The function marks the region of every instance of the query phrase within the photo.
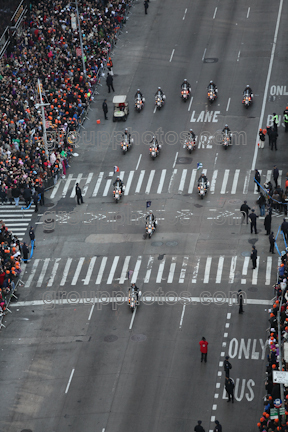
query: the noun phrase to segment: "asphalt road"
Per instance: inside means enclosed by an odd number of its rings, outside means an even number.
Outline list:
[[[67,176],[46,198],[47,208],[32,221],[36,226],[36,251],[24,274],[19,303],[12,308],[1,334],[2,384],[6,401],[0,407],[1,431],[10,432],[25,430],[38,431],[163,432],[192,431],[200,418],[206,431],[213,430],[217,418],[226,430],[253,432],[263,407],[267,310],[272,297],[278,257],[270,255],[262,219],[258,220],[258,235],[250,235],[249,225],[241,224],[239,208],[244,199],[258,212],[252,171],[255,167],[262,170],[262,184],[270,176],[274,163],[280,168],[283,187],[286,171],[283,159],[286,144],[284,127],[279,128],[278,151],[272,153],[267,142],[264,149],[257,149],[257,134],[259,127],[266,127],[273,112],[281,114],[287,104],[288,86],[282,75],[287,59],[284,46],[288,6],[281,1],[194,1],[150,0],[148,13],[145,17],[142,1],[135,3],[113,55],[115,94],[126,94],[131,106],[127,123],[112,123],[112,94],[108,94],[104,77],[86,122]],[[151,305],[142,303],[133,317],[126,304],[79,304],[79,298],[115,296],[120,290],[126,295],[130,282],[127,278],[128,270],[146,296],[161,296]],[[113,201],[111,184],[114,165],[119,166],[129,190],[117,207]],[[228,354],[233,367],[231,373],[236,385],[234,405],[227,403],[224,387],[223,361]],[[151,240],[143,240],[147,199],[152,201],[152,208],[159,220],[159,227]],[[210,191],[202,202],[197,195],[198,162],[202,163],[211,183]],[[181,133],[191,127],[196,132],[198,148],[191,156],[181,145]],[[234,134],[233,145],[226,151],[212,139],[227,123]],[[125,126],[134,134],[135,145],[126,155],[122,156],[117,139]],[[239,289],[245,290],[249,302],[240,316],[237,304],[229,305],[225,299]],[[148,141],[155,132],[163,147],[160,157],[153,161],[149,158]],[[193,100],[185,104],[180,98],[180,85],[185,77],[191,83]],[[211,107],[206,101],[206,87],[211,79],[219,88],[218,99]],[[246,110],[241,103],[242,91],[248,83],[255,94],[253,106]],[[159,85],[165,93],[168,101],[163,109],[154,113],[154,95]],[[145,109],[139,114],[133,110],[134,94],[139,87],[146,98]],[[200,363],[199,342],[203,335],[209,341],[208,364]],[[252,272],[249,257],[252,244],[256,245],[259,257],[257,270]],[[81,184],[85,204],[77,207],[74,191],[76,180]],[[173,295],[197,299],[184,307],[179,301],[173,305]],[[109,120],[103,121],[102,102],[107,97]],[[272,228],[276,232],[282,220],[274,214]],[[205,293],[214,299],[209,305],[202,300]]]

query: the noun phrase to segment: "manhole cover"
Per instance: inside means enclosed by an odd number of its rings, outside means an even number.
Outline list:
[[[247,257],[251,255],[251,252],[245,251],[246,252],[242,252],[241,254],[243,257]]]
[[[248,291],[253,292],[257,292],[258,290],[258,288],[256,287],[252,287],[248,288]]]
[[[254,239],[249,239],[248,242],[253,245],[259,240],[256,238],[252,238]]]
[[[147,338],[146,336],[142,334],[137,334],[139,335],[135,335],[131,336],[131,340],[137,342],[141,342],[146,340]]]
[[[195,204],[193,205],[197,208],[200,208],[204,206],[200,204]]]
[[[229,204],[230,204],[234,205],[235,203],[235,205],[243,203],[241,202],[243,201],[236,199],[231,199],[233,200],[229,200],[228,203]]]
[[[176,162],[176,164],[191,164],[192,160],[192,158],[186,157],[179,157]]]
[[[218,62],[218,58],[206,58],[202,61],[205,63],[214,63]]]
[[[51,203],[47,203],[43,206],[48,207],[52,207],[56,204]]]
[[[165,255],[166,254],[159,254],[158,259],[159,260],[163,260],[163,259]]]
[[[106,335],[108,336],[104,337],[104,341],[107,342],[113,342],[117,340],[119,338],[115,335]]]
[[[121,219],[121,215],[116,215],[116,218],[115,217],[114,215],[114,219],[117,219],[117,220]]]
[[[163,245],[163,243],[159,241],[157,242],[152,242],[151,245],[154,246],[158,247]]]
[[[170,241],[166,242],[166,245],[169,246],[177,246],[178,244],[178,242],[176,241]]]

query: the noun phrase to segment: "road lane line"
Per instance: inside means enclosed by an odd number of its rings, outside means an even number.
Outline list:
[[[142,156],[142,154],[140,154],[136,167],[136,171],[138,169]]]
[[[202,58],[202,63],[204,61],[206,53],[207,48],[205,48]]]
[[[213,173],[211,181],[210,192],[210,193],[214,194],[215,190],[217,176],[218,174],[218,170],[214,170]]]
[[[267,173],[266,178],[266,182],[272,181],[271,180],[272,170],[268,170]]]
[[[137,307],[133,310],[135,311],[133,312],[129,328],[129,330],[132,330],[133,325],[134,321],[136,315]]]
[[[257,258],[257,262],[256,265],[257,265],[256,269],[253,270],[252,275],[252,285],[257,285],[258,274],[260,259],[259,255]]]
[[[37,288],[41,287],[42,283],[46,273],[50,260],[50,258],[46,258],[44,261],[41,273],[40,273],[36,286]]]
[[[257,131],[258,131],[262,127],[264,114],[266,105],[268,89],[273,65],[276,46],[280,21],[282,10],[283,4],[283,0],[280,0],[278,14],[275,31],[274,38],[272,46],[270,61],[269,66],[266,82],[263,99],[261,113],[259,120],[259,123]],[[254,154],[251,170],[255,170],[256,163],[258,152],[258,140],[259,142],[258,132],[257,132],[256,139]]]
[[[154,115],[156,112],[157,106],[155,104],[155,107],[153,113]]]
[[[162,171],[159,183],[157,190],[157,194],[161,194],[165,179],[166,173],[166,169],[162,169]]]
[[[229,109],[231,98],[229,98],[228,101],[226,109],[227,112]]]
[[[222,274],[224,261],[224,256],[220,256],[218,261],[218,265],[216,279],[215,283],[221,283]]]
[[[175,51],[175,49],[173,49],[172,52],[169,62],[171,62]]]
[[[95,256],[91,258],[88,269],[86,276],[83,282],[84,285],[88,285],[90,281],[93,270],[97,257]]]
[[[136,263],[131,280],[131,284],[134,283],[136,283],[138,275],[142,260],[142,256],[138,256],[137,259]]]
[[[186,8],[184,13],[183,20],[185,20],[185,17],[187,12],[187,8]]]
[[[132,181],[134,175],[134,171],[130,171],[127,181],[125,188],[124,194],[125,196],[129,194],[130,189]]]
[[[76,178],[74,186],[72,188],[71,195],[70,193],[70,198],[74,198],[76,194],[76,186],[77,182],[79,184],[82,178],[83,174],[78,174],[77,178]]]
[[[53,199],[55,196],[58,190],[61,183],[60,179],[58,182],[54,187],[50,196],[50,199]]]
[[[100,267],[95,284],[100,284],[104,273],[105,268],[107,261],[107,257],[103,257],[101,263]]]
[[[113,179],[109,179],[106,181],[106,185],[103,193],[103,196],[107,196],[109,191],[112,180]],[[110,172],[109,175],[109,177],[113,177],[113,172]]]
[[[83,189],[82,196],[86,196],[87,191],[90,183],[93,177],[93,173],[89,173],[87,178],[86,181],[86,182]]]
[[[213,19],[215,19],[217,11],[217,7],[216,7],[214,12]]]
[[[176,257],[172,257],[172,262],[170,266],[169,274],[168,275],[167,283],[172,283],[173,281],[176,265]]]
[[[71,285],[76,285],[80,273],[84,262],[85,261],[85,257],[81,257],[79,260],[78,264],[77,265],[77,269],[76,267],[75,273],[72,280]]]
[[[177,169],[174,169],[172,174],[170,180],[168,188],[168,192],[169,194],[172,186],[172,183],[176,174],[177,174]]]
[[[67,193],[70,185],[70,183],[73,179],[73,175],[71,174],[69,174],[67,179],[65,183],[65,185],[62,192],[62,197],[66,196]]]
[[[113,280],[114,275],[118,264],[119,258],[119,256],[115,256],[112,264],[111,268],[106,284],[111,284]]]
[[[191,176],[191,177],[188,189],[188,194],[191,194],[193,191],[195,179],[196,177],[197,169],[193,169]]]
[[[104,175],[104,172],[100,172],[100,173],[97,180],[94,190],[92,194],[92,197],[96,197],[101,183]]]
[[[242,275],[247,276],[248,272],[249,259],[250,259],[249,257],[245,257],[244,260],[242,272]],[[241,279],[241,284],[246,284],[246,279]]]
[[[47,284],[47,287],[51,287],[52,286],[58,269],[59,263],[61,259],[62,258],[57,258],[55,261],[50,277]]]
[[[223,180],[221,189],[220,194],[225,194],[226,192],[226,188],[228,180],[230,170],[228,169],[225,170],[225,171]]]
[[[147,269],[146,274],[144,279],[144,283],[149,283],[150,278],[152,270],[153,263],[154,261],[154,257],[152,256],[150,256],[147,264]]]
[[[145,170],[141,170],[139,178],[137,184],[136,188],[135,193],[139,193],[140,191],[143,180],[145,174]]]
[[[162,277],[163,273],[166,260],[165,257],[160,264],[159,267],[156,279],[156,283],[161,283],[162,281]]]
[[[232,194],[236,194],[236,190],[239,176],[240,172],[240,169],[236,169],[235,172],[232,186],[231,193]]]
[[[74,373],[75,369],[72,369],[72,372],[71,372],[69,380],[65,391],[65,393],[66,395],[69,389],[69,387],[71,383]]]
[[[60,286],[64,286],[67,278],[72,261],[72,258],[68,258],[64,269],[62,278],[60,284]]]
[[[193,97],[191,97],[188,109],[188,113],[190,110],[192,105],[193,99]]]
[[[155,170],[151,170],[148,180],[146,187],[145,193],[148,194],[150,193],[150,191],[153,180],[155,174]]]
[[[176,168],[175,167],[177,160],[178,156],[178,152],[177,151],[175,157],[174,162],[172,168]]]
[[[203,283],[209,283],[210,269],[211,269],[212,257],[207,257],[205,269],[204,278]]]
[[[237,256],[233,256],[231,259],[231,263],[229,277],[228,283],[232,283],[231,284],[234,282],[235,272],[237,260]]]
[[[184,169],[182,173],[179,187],[178,192],[178,194],[182,194],[184,189],[185,182],[187,174],[188,169]]]
[[[239,61],[240,57],[240,51],[238,52],[237,61]]]
[[[89,315],[88,320],[89,321],[90,321],[94,310],[95,304],[92,305]]]
[[[129,261],[130,263],[131,256],[126,256],[124,262],[121,275],[120,277],[119,284],[124,284],[124,282],[128,279],[128,275]]]
[[[181,316],[179,328],[181,329],[182,328],[183,320],[185,312],[186,305],[184,303]]]
[[[243,194],[247,194],[248,192],[249,183],[250,179],[251,172],[250,170],[246,172],[248,173],[246,174],[243,188]]]
[[[272,257],[267,257],[266,274],[266,278],[265,285],[270,285],[271,281],[271,277],[272,261]]]
[[[248,7],[247,16],[248,19],[250,12],[250,7]]]

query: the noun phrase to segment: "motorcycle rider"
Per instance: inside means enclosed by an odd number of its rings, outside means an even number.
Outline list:
[[[191,86],[189,82],[188,83],[187,79],[184,79],[183,83],[181,85],[181,90],[184,86],[185,85],[186,85],[189,92],[190,94],[191,90]]]
[[[131,290],[135,290],[134,291],[136,295],[137,301],[138,303],[139,297],[139,289],[134,282],[133,284],[132,282],[131,286]]]
[[[253,92],[250,86],[248,85],[246,85],[246,87],[243,92],[243,96],[246,94],[244,93],[248,91],[249,95],[251,98],[252,100],[253,98]]]
[[[123,193],[123,188],[124,184],[122,180],[121,180],[119,176],[118,175],[114,183],[113,182],[113,186],[119,185],[117,186],[120,187],[121,193]]]
[[[230,129],[227,124],[226,124],[223,129],[222,132],[224,135],[226,132],[227,131],[228,136],[229,134],[230,141],[231,143],[231,135],[230,131],[231,133]]]
[[[159,144],[157,139],[154,135],[152,139],[150,142],[150,144],[155,143],[157,150],[158,153],[160,149],[159,147]]]
[[[190,128],[188,135],[188,139],[194,141],[195,141],[196,137],[196,136],[193,130],[191,129]]]
[[[207,189],[208,189],[209,185],[208,187],[208,180],[205,174],[203,173],[202,173],[199,178],[198,181],[198,186],[203,180],[205,184]]]
[[[126,140],[130,145],[131,135],[130,133],[129,133],[127,128],[125,128],[125,130],[123,134],[123,138],[125,142]]]
[[[218,90],[216,84],[212,81],[210,81],[209,86],[207,88],[208,91],[211,85],[213,89],[216,94],[218,93]]]
[[[136,93],[135,94],[135,99],[139,98],[138,97],[139,95],[142,101],[143,96],[142,91],[141,93],[140,89],[137,89]]]
[[[146,217],[146,221],[148,221],[151,217],[151,220],[153,224],[154,228],[156,228],[156,219],[152,211],[151,209]]]
[[[161,88],[162,87],[158,87],[158,89],[156,93],[155,92],[155,97],[159,95],[157,94],[160,94],[163,100],[163,98],[164,94]]]

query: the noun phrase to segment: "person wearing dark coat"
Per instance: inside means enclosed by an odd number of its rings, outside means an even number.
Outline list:
[[[274,251],[275,241],[274,234],[272,231],[271,234],[269,236],[270,248],[269,253],[270,251],[273,255],[275,253]]]
[[[272,131],[270,126],[268,126],[266,127],[267,131],[267,135],[269,140],[269,148],[271,145],[271,133]]]
[[[282,224],[281,225],[281,229],[285,237],[285,238],[287,242],[288,236],[288,223],[284,217]]]
[[[12,197],[13,197],[15,202],[15,206],[18,206],[19,204],[20,190],[16,185],[14,188],[13,186],[12,193]]]
[[[222,426],[217,419],[216,421],[215,419],[215,423],[216,425],[214,429],[214,432],[222,432]]]
[[[76,183],[76,192],[77,200],[77,204],[80,205],[80,203],[84,203],[83,200],[81,188],[80,188],[78,183]]]
[[[260,209],[260,216],[264,216],[265,214],[265,210],[266,200],[262,192],[260,192],[260,195],[257,201]]]
[[[234,403],[234,388],[235,386],[233,380],[231,378],[227,378],[226,376],[225,381],[225,388],[228,395],[228,401],[226,402],[230,402],[232,398],[232,403]]]
[[[253,267],[254,270],[257,266],[257,251],[254,245],[253,244],[252,249],[250,257],[252,261]]]
[[[44,198],[45,189],[43,185],[41,187],[40,185],[37,189],[38,194],[40,194],[40,206],[46,205],[45,204],[45,196]]]
[[[113,85],[113,78],[109,73],[107,74],[106,83],[108,87],[108,92],[110,93],[112,87],[113,92],[115,91]]]
[[[240,289],[238,290],[238,294],[239,310],[239,314],[242,314],[244,312],[243,307],[243,297],[242,290]]]
[[[27,187],[26,187],[23,192],[23,197],[25,201],[26,207],[28,207],[31,201],[32,195],[32,194],[31,190]]]
[[[32,197],[35,207],[35,212],[38,212],[38,204],[39,196],[37,192],[35,191]]]
[[[259,172],[256,168],[255,170],[254,181],[256,183],[258,194],[260,191],[260,189],[261,177]]]
[[[257,229],[256,222],[258,217],[255,213],[255,211],[256,210],[252,209],[250,214],[249,217],[250,220],[251,234],[253,233],[253,227],[254,229],[255,234],[257,234]]]
[[[205,432],[205,430],[202,426],[202,424],[201,426],[202,422],[203,421],[199,420],[197,425],[195,426],[194,431],[197,432]]]
[[[33,240],[34,244],[34,248],[36,248],[35,241],[35,233],[33,228],[31,225],[29,232],[30,241],[32,242]]]
[[[274,165],[273,170],[273,177],[275,184],[275,188],[279,187],[278,186],[278,183],[279,171],[276,165]]]
[[[240,210],[243,216],[242,224],[245,220],[245,213],[246,215],[246,221],[248,225],[248,215],[249,211],[251,208],[247,205],[247,201],[243,201],[245,202],[241,205]]]
[[[102,105],[102,107],[104,114],[105,120],[109,120],[108,119],[107,117],[108,109],[107,103],[105,98]]]
[[[25,242],[24,242],[22,246],[22,251],[23,257],[25,261],[23,261],[27,264],[28,263],[28,259],[29,249]]]
[[[275,145],[275,150],[277,150],[277,139],[278,135],[277,130],[273,129],[272,130],[270,134],[271,142],[271,150],[273,150],[273,146]]]
[[[265,217],[264,222],[264,227],[266,231],[266,235],[269,235],[271,231],[271,226],[272,218],[270,212],[268,212]]]
[[[148,1],[146,0],[144,2],[144,6],[145,14],[147,14],[148,6],[149,8]]]
[[[229,361],[229,356],[227,356],[225,357],[224,366],[223,364],[226,378],[229,378],[230,370],[231,368],[232,370],[232,366],[230,362]]]

